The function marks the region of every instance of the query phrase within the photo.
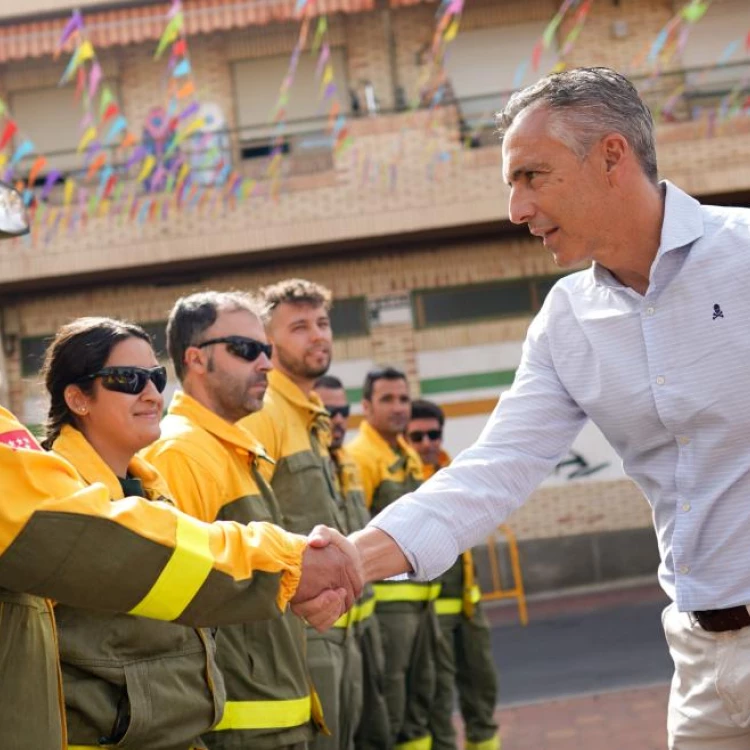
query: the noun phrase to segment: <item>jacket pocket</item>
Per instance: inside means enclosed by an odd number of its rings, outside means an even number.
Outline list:
[[[110,744],[118,748],[128,748],[134,750],[140,746],[148,735],[149,728],[152,722],[152,705],[147,666],[144,662],[137,662],[124,666],[124,673],[125,685],[117,709],[117,715],[110,735],[104,744]]]
[[[284,457],[278,463],[272,484],[282,512],[282,521],[284,528],[295,533],[308,534],[314,526],[320,523],[335,527],[340,525],[334,515],[334,509],[331,498],[336,496],[331,485],[332,479],[327,475],[323,463],[324,459],[315,455],[310,449]]]

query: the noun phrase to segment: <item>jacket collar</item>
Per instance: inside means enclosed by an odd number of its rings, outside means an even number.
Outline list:
[[[437,465],[431,464],[423,464],[424,476],[425,480],[431,477],[441,469],[449,465],[451,462],[450,456],[442,448],[439,453],[438,461]]]
[[[124,495],[119,479],[80,431],[66,424],[52,446],[53,451],[69,461],[87,484],[98,482],[106,486],[111,499],[122,499]],[[134,456],[128,466],[129,473],[141,480],[145,490],[168,497],[169,491],[166,484],[154,468],[138,456]]]
[[[379,452],[387,452],[388,455],[395,456],[396,452],[388,443],[366,420],[362,420],[359,428],[366,440],[371,443],[376,445]],[[403,436],[399,435],[397,439],[397,443],[401,453],[418,466],[422,466],[419,456],[413,448],[408,444]]]
[[[227,422],[195,399],[182,391],[177,391],[174,396],[168,410],[168,414],[184,418],[208,432],[221,441],[248,454],[254,455],[272,462],[266,453],[264,448],[248,430],[238,425]]]
[[[286,375],[276,370],[271,370],[268,374],[269,388],[285,400],[297,410],[306,413],[308,424],[311,424],[321,417],[328,419],[328,414],[319,396],[312,391],[307,398],[302,390]]]

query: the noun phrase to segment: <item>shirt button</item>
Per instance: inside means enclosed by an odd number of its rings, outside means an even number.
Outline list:
[[[687,436],[679,436],[678,438],[678,442],[682,445],[688,445],[691,441],[691,439]]]
[[[649,316],[653,316],[655,313],[655,308],[652,306],[648,306],[650,307],[646,308],[646,314]]]
[[[684,565],[679,567],[679,573],[684,574],[688,574],[690,570],[689,566]]]
[[[684,503],[682,506],[682,510],[685,512],[689,512],[691,509],[691,505],[688,503]]]
[[[656,379],[656,384],[659,385],[664,385],[665,383],[665,378],[662,376],[658,376]]]

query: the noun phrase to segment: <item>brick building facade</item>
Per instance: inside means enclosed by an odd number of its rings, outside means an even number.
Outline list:
[[[256,194],[239,205],[180,212],[143,225],[111,216],[92,218],[86,227],[58,235],[51,241],[18,242],[0,256],[0,300],[4,358],[3,383],[9,405],[31,425],[43,420],[45,403],[37,372],[45,338],[73,316],[100,314],[132,319],[158,333],[176,297],[200,289],[251,289],[285,276],[305,276],[330,286],[338,303],[340,329],[332,372],[342,377],[355,400],[365,371],[376,362],[404,367],[414,390],[443,404],[449,416],[448,447],[454,452],[470,443],[514,373],[526,328],[558,271],[542,248],[507,222],[507,191],[500,174],[500,149],[482,127],[470,149],[464,140],[483,106],[500,106],[520,59],[510,60],[494,91],[464,93],[455,85],[458,102],[432,111],[402,109],[417,96],[420,67],[434,31],[435,2],[364,1],[329,15],[329,40],[345,67],[337,73],[362,110],[347,119],[354,144],[341,155],[324,154],[317,168],[295,169],[292,150],[278,200]],[[660,174],[701,198],[742,204],[750,193],[750,125],[746,119],[704,116],[746,73],[747,56],[735,61],[717,78],[709,63],[692,68],[677,54],[658,78],[646,79],[646,49],[683,3],[670,0],[594,0],[587,23],[565,63],[611,65],[636,77],[655,109],[680,84],[695,97],[683,97],[680,111],[658,125]],[[595,432],[585,434],[570,459],[511,520],[523,548],[525,574],[531,589],[549,588],[653,572],[656,558],[649,507],[635,487],[625,479],[611,450]],[[253,73],[252,62],[288,58],[297,38],[299,23],[291,20],[221,30],[222,2],[184,1],[186,15],[203,6],[214,8],[202,31],[189,36],[191,60],[201,98],[217,106],[227,121],[229,151],[236,168],[251,175],[254,166],[242,141],[248,93],[237,86]],[[470,59],[472,38],[492,51],[539,35],[559,5],[555,0],[466,0],[456,59]],[[164,67],[153,61],[154,40],[128,44],[100,44],[99,59],[130,122],[143,122],[152,106],[164,100]],[[56,86],[63,64],[42,51],[7,56],[0,66],[0,96],[11,103],[22,93]],[[750,26],[750,10],[736,0],[715,0],[705,20],[726,42]],[[40,30],[24,19],[0,18],[0,34],[20,42]],[[381,111],[376,117],[364,114],[364,83],[373,87]],[[473,79],[456,67],[455,82]],[[557,32],[558,42],[571,30],[565,22]],[[696,23],[696,45],[713,43],[708,36],[702,43]],[[117,24],[117,9],[102,12]],[[69,9],[59,0],[59,17]]]

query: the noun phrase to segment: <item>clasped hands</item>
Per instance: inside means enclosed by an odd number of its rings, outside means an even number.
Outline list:
[[[310,625],[321,632],[328,628],[350,609],[361,593],[364,585],[364,574],[360,554],[351,541],[336,531],[324,526],[316,526],[308,538],[308,545],[303,554],[301,579],[291,602],[292,612],[302,618]]]

